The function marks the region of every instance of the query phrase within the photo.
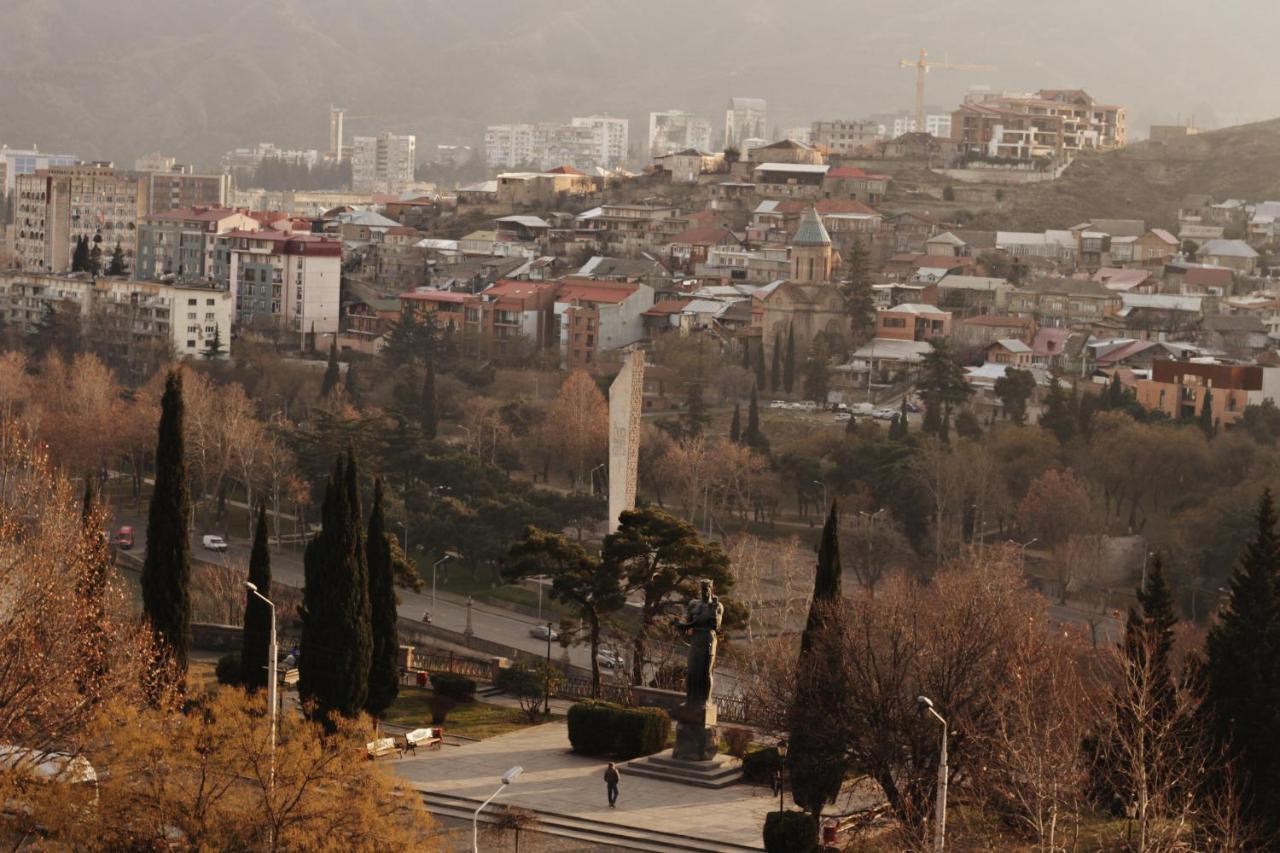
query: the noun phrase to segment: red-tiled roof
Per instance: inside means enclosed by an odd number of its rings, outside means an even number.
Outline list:
[[[1223,267],[1192,267],[1187,270],[1184,281],[1188,285],[1213,286],[1230,286],[1233,281],[1233,275],[1230,269]]]
[[[668,243],[674,243],[696,245],[715,245],[732,236],[732,230],[720,226],[695,226],[671,237]]]
[[[423,302],[461,304],[471,295],[463,292],[435,290],[416,290],[399,294],[399,298]]]
[[[654,304],[653,307],[643,313],[643,316],[659,317],[679,313],[688,305],[693,301],[690,299],[664,299]]]
[[[563,165],[546,171],[549,174],[559,174],[580,176],[584,176],[586,174],[569,165]]]
[[[622,303],[640,288],[638,284],[604,281],[578,278],[566,278],[561,281],[555,302],[562,303],[581,302]]]
[[[496,299],[503,298],[524,298],[547,290],[554,289],[557,285],[552,282],[538,282],[509,279],[503,279],[498,281],[484,291],[483,295],[492,297]]]
[[[890,176],[875,174],[869,174],[859,167],[843,166],[828,171],[827,178],[858,178],[876,180],[890,180]]]
[[[1019,327],[1030,328],[1034,326],[1033,319],[1019,316],[979,315],[963,319],[959,322],[969,325],[1000,327]]]

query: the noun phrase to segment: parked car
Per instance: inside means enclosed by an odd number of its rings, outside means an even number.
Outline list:
[[[537,639],[545,641],[549,639],[555,642],[558,638],[558,632],[546,625],[536,625],[530,629],[530,635]]]
[[[120,526],[111,538],[110,542],[122,550],[130,550],[134,544],[134,528],[131,526]]]
[[[851,410],[854,414],[866,416],[872,415],[876,408],[871,403],[865,402],[855,403],[851,408]]]
[[[207,550],[218,552],[226,552],[229,546],[223,537],[216,535],[204,535],[202,538],[202,546]]]
[[[837,412],[834,416],[835,422],[840,423],[846,422],[852,419],[852,414],[848,412]]]
[[[878,408],[872,413],[872,417],[877,420],[891,420],[899,414],[896,410],[888,408]]]
[[[623,660],[621,656],[611,650],[602,648],[597,653],[596,658],[601,667],[608,669],[620,668],[623,664]]]
[[[921,406],[916,403],[911,401],[907,401],[906,406],[907,411],[911,413],[918,413],[922,411]]]

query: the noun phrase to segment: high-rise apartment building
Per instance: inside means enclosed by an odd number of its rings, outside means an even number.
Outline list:
[[[691,148],[701,151],[709,152],[712,146],[712,131],[710,122],[691,113],[679,110],[649,113],[649,130],[648,143],[650,156],[657,157]]]
[[[751,139],[767,139],[767,108],[765,99],[735,97],[730,99],[725,116],[724,147],[741,147],[744,141]]]
[[[869,120],[832,120],[813,122],[810,128],[810,143],[827,149],[832,154],[849,154],[871,145],[882,138],[879,123]]]
[[[218,236],[215,241],[213,276],[234,294],[237,321],[242,326],[260,331],[323,335],[337,332],[340,313],[341,240],[312,234],[275,231],[245,231],[235,230]]]
[[[414,180],[416,137],[385,132],[377,136],[354,136],[351,148],[352,188],[358,192],[399,192]]]
[[[230,202],[232,194],[232,183],[230,174],[197,175],[180,166],[175,171],[147,173],[143,175],[146,197],[146,213],[150,214],[196,207],[214,208],[221,207]]]
[[[181,282],[213,278],[215,242],[218,236],[233,230],[254,231],[259,229],[259,222],[238,210],[219,207],[191,207],[155,213],[144,218],[138,225],[136,276],[145,278],[172,276]]]
[[[13,192],[17,176],[27,174],[32,174],[38,170],[58,166],[74,166],[80,162],[79,158],[73,155],[42,153],[35,149],[27,150],[11,149],[6,146],[0,146],[0,159],[5,163],[3,190],[0,195]]]
[[[596,155],[598,164],[606,168],[616,167],[627,161],[629,154],[629,120],[607,116],[594,115],[582,117],[573,117],[570,124],[574,127],[584,127],[592,129],[596,135],[594,142],[597,150]]]
[[[331,105],[329,115],[329,146],[328,159],[334,162],[338,162],[346,158],[346,153],[344,146],[344,124],[345,110]]]
[[[132,267],[136,246],[136,227],[146,208],[146,184],[137,174],[118,172],[109,162],[71,166],[58,166],[18,176],[15,185],[15,249],[21,269],[59,272],[69,271],[75,242],[83,237],[100,248],[106,261],[117,245],[121,246],[128,266]]]

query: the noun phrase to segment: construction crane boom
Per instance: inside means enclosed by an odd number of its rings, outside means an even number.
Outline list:
[[[926,49],[921,48],[917,60],[901,59],[899,63],[900,68],[914,68],[917,73],[915,103],[915,124],[917,132],[924,132],[925,128],[924,112],[925,94],[925,76],[931,69],[972,71],[995,70],[995,66],[978,64],[955,64],[947,62],[928,62]]]

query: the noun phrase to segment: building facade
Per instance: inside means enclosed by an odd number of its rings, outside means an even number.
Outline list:
[[[649,117],[648,150],[651,157],[659,157],[686,149],[693,149],[705,152],[712,149],[712,130],[710,122],[691,113],[679,110],[669,110],[661,112],[650,112]]]
[[[812,145],[824,148],[831,154],[849,155],[864,149],[870,149],[881,137],[879,124],[869,120],[829,120],[812,122],[809,141]]]
[[[143,175],[146,197],[146,213],[151,214],[197,207],[216,208],[227,206],[232,196],[231,176],[227,174],[195,174],[181,167],[162,172],[144,171]]]
[[[399,192],[414,181],[416,139],[415,135],[404,135],[385,132],[376,136],[358,136],[353,138],[351,149],[352,180],[353,190],[360,192]]]
[[[122,248],[128,268],[132,268],[136,249],[136,230],[138,221],[145,211],[145,186],[143,180],[134,174],[118,172],[108,163],[71,166],[58,166],[18,176],[15,186],[15,251],[22,269],[64,273],[70,269],[75,243],[83,237],[101,250],[104,266],[117,244]]]
[[[80,163],[79,158],[73,155],[44,153],[37,150],[10,149],[6,146],[0,146],[0,159],[3,182],[1,186],[0,195],[11,193],[15,190],[16,178],[21,175],[33,174],[38,171],[60,166],[73,166]]]
[[[1126,120],[1124,107],[1099,103],[1082,90],[1042,90],[1033,94],[1015,97],[1003,95],[968,100],[952,113],[952,130],[967,150],[988,156],[1024,160],[1043,158],[1069,160],[1082,150],[1094,149],[1105,150],[1123,147],[1126,142]]]
[[[626,162],[629,157],[629,120],[602,115],[594,115],[582,117],[572,117],[570,126],[591,129],[594,135],[594,156],[599,165],[606,168],[615,168]]]
[[[240,326],[261,331],[319,335],[338,332],[340,316],[341,240],[317,235],[274,231],[230,231],[215,238],[214,277],[233,294],[237,321]]]
[[[138,244],[135,274],[145,278],[170,276],[179,281],[192,281],[213,278],[216,236],[233,230],[254,231],[259,229],[258,221],[240,211],[220,207],[210,208],[193,207],[153,214],[144,218],[138,228]]]
[[[743,151],[745,141],[752,139],[764,139],[767,135],[767,105],[765,99],[737,97],[730,99],[725,114],[724,137],[724,148],[735,147]]]

